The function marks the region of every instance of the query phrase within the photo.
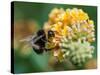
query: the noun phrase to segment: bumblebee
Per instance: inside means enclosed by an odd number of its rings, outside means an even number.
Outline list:
[[[55,37],[54,31],[50,30],[49,30],[46,32],[42,29],[40,30],[37,32],[35,32],[37,33],[32,36],[22,40],[20,41],[26,41],[30,43],[33,49],[37,54],[41,54],[45,51],[49,51],[53,49],[54,49],[54,47],[52,48],[46,48],[45,45],[47,42],[52,42],[48,39]]]

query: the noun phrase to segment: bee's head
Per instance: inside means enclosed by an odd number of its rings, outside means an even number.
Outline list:
[[[48,38],[53,37],[55,37],[54,31],[50,30],[48,30]]]

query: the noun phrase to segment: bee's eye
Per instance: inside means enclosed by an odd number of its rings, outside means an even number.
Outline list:
[[[55,35],[53,31],[51,30],[49,30],[48,33],[48,37],[54,37]]]

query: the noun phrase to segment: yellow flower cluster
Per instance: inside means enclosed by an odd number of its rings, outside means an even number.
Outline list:
[[[80,39],[84,40],[84,39],[89,41],[90,42],[94,41],[95,40],[94,35],[94,23],[91,19],[90,21],[88,14],[86,13],[81,9],[74,8],[72,9],[66,9],[66,11],[63,11],[65,10],[61,8],[61,9],[54,8],[51,12],[49,16],[49,19],[47,23],[45,24],[48,25],[50,28],[51,29],[56,32],[56,34],[60,36],[64,36],[68,38],[69,39],[74,39],[72,40]]]
[[[53,30],[55,33],[55,39],[54,37],[53,42],[57,47],[53,50],[54,52],[54,56],[55,56],[60,60],[64,59],[63,58],[62,48],[61,50],[60,45],[60,44],[63,37],[67,39],[68,41],[77,42],[78,40],[82,41],[86,41],[90,43],[94,41],[95,41],[95,35],[94,31],[95,31],[94,27],[94,23],[93,20],[90,20],[88,14],[86,13],[81,9],[74,8],[72,9],[68,9],[64,10],[63,8],[59,9],[58,8],[54,8],[49,15],[49,18],[47,22],[45,23],[44,28],[48,30]],[[74,54],[75,49],[73,52]],[[83,42],[82,45],[83,47]]]

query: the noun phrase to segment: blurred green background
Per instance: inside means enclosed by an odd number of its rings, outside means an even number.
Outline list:
[[[17,73],[22,73],[39,72],[44,72],[53,71],[70,70],[75,68],[71,68],[72,67],[67,65],[69,64],[65,62],[63,63],[57,63],[53,60],[55,60],[52,56],[51,58],[50,52],[44,53],[40,55],[38,55],[33,51],[31,47],[27,46],[27,44],[26,43],[22,43],[18,41],[20,40],[30,35],[31,35],[38,30],[41,29],[44,24],[48,19],[48,15],[53,8],[65,8],[63,9],[72,8],[76,8],[83,9],[87,14],[88,12],[89,17],[94,21],[95,27],[96,32],[95,33],[96,40],[93,44],[95,47],[94,58],[92,59],[88,62],[86,63],[88,64],[87,67],[76,68],[74,69],[83,69],[91,67],[91,65],[96,64],[97,54],[97,7],[95,6],[87,6],[75,5],[59,4],[40,3],[26,2],[14,2],[14,72]],[[94,66],[95,68],[95,65]]]

